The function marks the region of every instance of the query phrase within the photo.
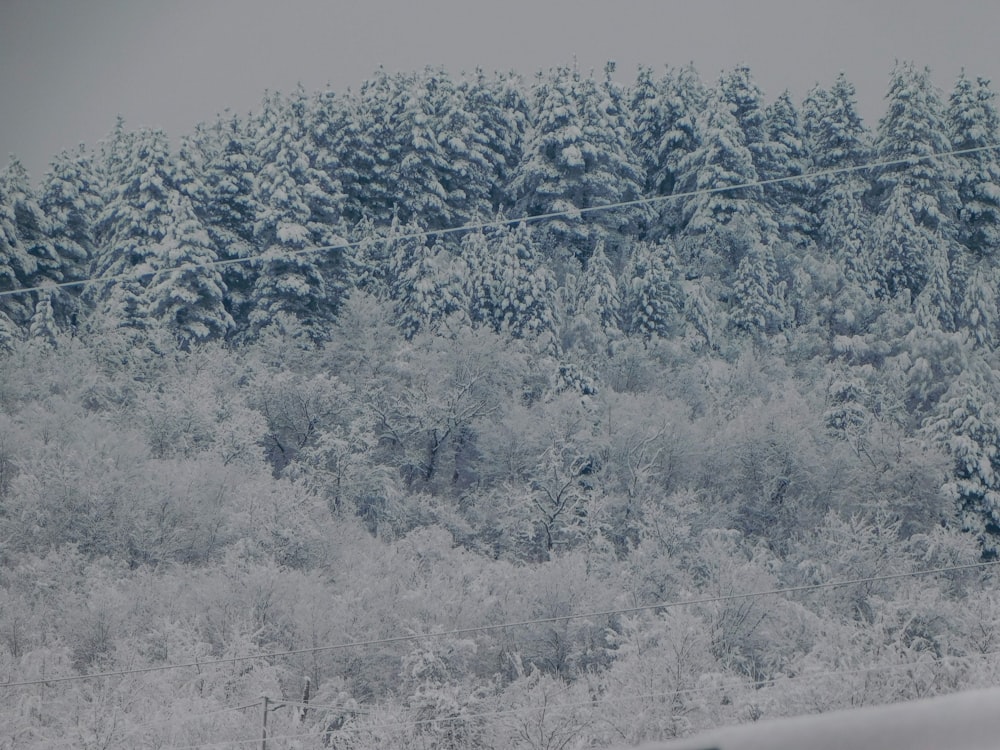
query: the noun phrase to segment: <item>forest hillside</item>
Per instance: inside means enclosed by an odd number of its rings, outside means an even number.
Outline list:
[[[102,144],[57,155],[37,185],[15,160],[0,177],[0,748],[240,748],[259,741],[266,716],[270,747],[568,749],[668,739],[717,725],[920,697],[998,683],[1000,606],[994,569],[1000,544],[1000,309],[1000,121],[990,83],[962,75],[948,94],[936,90],[928,70],[902,62],[890,72],[884,116],[871,128],[858,115],[853,86],[843,75],[796,102],[787,92],[767,99],[747,66],[704,81],[693,66],[640,71],[631,85],[566,66],[534,76],[379,71],[356,91],[268,94],[255,114],[208,123],[172,143],[164,132],[117,125]]]

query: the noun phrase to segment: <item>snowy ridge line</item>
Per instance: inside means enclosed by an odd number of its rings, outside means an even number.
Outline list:
[[[195,269],[221,268],[228,266],[267,262],[320,252],[351,249],[369,242],[382,242],[391,243],[403,240],[424,239],[485,229],[514,226],[625,208],[663,203],[675,200],[722,193],[756,187],[762,187],[811,178],[833,176],[883,167],[907,165],[912,166],[921,162],[953,156],[959,156],[1000,149],[999,143],[990,145],[932,153],[803,173],[747,182],[729,186],[702,189],[661,196],[655,196],[627,201],[520,217],[472,223],[449,228],[421,231],[287,251],[241,258],[234,258],[197,263],[190,263],[137,273],[126,273],[61,282],[49,282],[34,286],[0,291],[0,298],[54,290],[131,280],[136,281],[148,277],[152,280],[162,274]]]
[[[757,689],[764,686],[792,682],[807,681],[837,676],[866,674],[907,669],[917,666],[974,659],[978,660],[1000,655],[1000,651],[990,651],[970,656],[947,656],[886,665],[877,665],[861,668],[801,674],[793,677],[779,677],[766,680],[718,683],[714,685],[654,693],[635,694],[612,699],[598,699],[557,704],[526,706],[501,711],[467,714],[459,716],[360,726],[359,731],[366,732],[388,729],[397,729],[439,723],[451,723],[480,718],[498,718],[544,711],[556,713],[561,709],[583,708],[593,706],[607,706],[625,704],[644,699],[669,698],[744,687]],[[199,750],[206,747],[241,745],[259,742],[259,737],[252,740],[224,740],[185,746],[163,746],[160,750]],[[269,735],[267,740],[283,740],[316,737],[318,732],[283,735]]]
[[[944,573],[990,568],[1000,565],[999,560],[928,569],[758,591],[664,602],[609,610],[586,612],[541,618],[423,633],[413,633],[369,640],[345,642],[335,644],[252,655],[213,659],[77,675],[57,676],[24,681],[0,683],[0,688],[18,688],[84,680],[120,677],[178,669],[220,665],[357,648],[364,648],[425,639],[472,634],[535,625],[550,624],[580,619],[601,618],[653,610],[742,600],[830,589],[860,584],[886,581]]]

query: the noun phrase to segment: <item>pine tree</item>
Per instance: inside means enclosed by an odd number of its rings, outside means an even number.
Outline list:
[[[808,208],[810,194],[812,190],[811,179],[804,176],[812,169],[812,160],[797,110],[787,89],[766,111],[767,118],[764,169],[759,175],[762,180],[783,180],[787,178],[798,178],[764,186],[766,201],[777,220],[781,237],[795,246],[803,246],[809,243],[815,232],[815,220]]]
[[[49,218],[41,207],[31,186],[29,175],[19,160],[13,159],[0,178],[3,184],[3,191],[14,213],[14,231],[20,245],[28,256],[21,271],[26,285],[33,286],[45,280],[57,280],[61,275],[62,261],[50,239],[51,229]]]
[[[0,177],[0,198],[8,211],[8,226],[0,229],[0,237],[6,237],[6,273],[10,289],[36,286],[59,275],[60,259],[49,237],[51,232],[50,222],[37,201],[26,170],[18,160],[13,159]],[[9,321],[0,321],[0,326],[6,330],[0,335],[0,340],[5,346],[13,332],[8,330],[11,322],[20,329],[27,328],[37,295],[26,293],[5,299],[3,307]]]
[[[927,263],[927,281],[920,293],[914,301],[914,307],[917,323],[926,328],[939,328],[944,331],[954,331],[956,316],[953,306],[953,295],[949,270],[949,262],[945,243],[941,241],[931,248]]]
[[[395,301],[396,318],[406,338],[410,339],[422,330],[433,329],[442,321],[452,316],[463,316],[469,305],[463,288],[464,272],[461,260],[453,256],[441,241],[430,244],[416,242],[395,280],[393,297]]]
[[[145,293],[146,316],[174,335],[182,347],[214,339],[224,338],[234,326],[234,322],[225,305],[226,289],[220,272],[211,265],[218,259],[214,246],[186,198],[178,191],[170,196],[167,211],[173,218],[157,248],[157,261],[161,270],[154,276]]]
[[[892,194],[903,191],[911,205],[911,213],[919,226],[939,230],[947,236],[953,228],[952,224],[958,205],[958,197],[953,185],[957,167],[952,157],[923,158],[952,150],[940,98],[931,81],[929,69],[917,70],[909,63],[900,63],[893,69],[888,94],[888,110],[880,121],[874,148],[878,161],[903,161],[878,168],[875,173],[874,196],[882,206],[887,204]]]
[[[676,281],[672,251],[669,246],[650,244],[641,242],[634,245],[625,267],[622,288],[622,319],[626,334],[648,341],[655,337],[666,338],[679,322],[684,308],[682,293]]]
[[[257,152],[263,163],[254,198],[259,210],[254,226],[254,242],[259,251],[256,262],[257,276],[252,295],[252,309],[248,317],[251,335],[274,323],[282,326],[294,319],[315,342],[326,338],[347,285],[343,253],[334,246],[344,243],[337,233],[338,194],[332,192],[324,174],[311,161],[305,131],[305,99],[297,95],[286,105],[274,96],[268,102],[260,125]],[[327,248],[312,252],[311,247]]]
[[[808,205],[816,220],[818,241],[841,262],[849,280],[861,286],[869,295],[874,294],[877,285],[875,264],[871,256],[872,244],[869,239],[872,217],[866,207],[865,198],[869,185],[861,171],[848,171],[836,174],[822,175],[812,179],[813,198]],[[849,169],[866,164],[870,159],[869,135],[858,112],[854,87],[841,72],[830,90],[814,88],[806,98],[803,108],[806,133],[816,168],[821,171]]]
[[[602,84],[591,78],[582,78],[578,72],[560,67],[546,79],[540,79],[535,88],[536,113],[535,124],[528,142],[525,158],[514,180],[519,209],[528,216],[570,212],[545,222],[546,243],[563,254],[584,261],[598,241],[604,241],[610,250],[621,244],[623,234],[645,225],[645,211],[633,208],[622,211],[602,211],[582,214],[575,211],[634,200],[641,195],[642,178],[630,146],[630,128],[621,94],[609,78]]]
[[[487,80],[481,71],[477,71],[474,80],[465,81],[462,88],[465,96],[464,109],[471,119],[469,132],[463,131],[463,145],[469,150],[474,186],[479,174],[494,175],[489,192],[491,214],[515,203],[508,187],[514,171],[521,161],[530,114],[521,79],[511,74]],[[474,190],[469,196],[470,208],[476,204],[476,194]]]
[[[644,178],[644,194],[658,193],[656,179],[661,170],[660,147],[668,126],[667,113],[664,100],[663,80],[654,81],[652,69],[640,67],[636,81],[631,88],[629,104],[633,126],[631,144]]]
[[[119,175],[122,181],[98,219],[100,253],[95,260],[95,273],[110,280],[95,292],[101,311],[117,324],[139,329],[164,328],[176,336],[182,345],[222,336],[232,323],[224,305],[224,286],[214,264],[218,258],[188,196],[180,188],[179,170],[169,151],[166,136],[160,131],[139,131],[129,139],[133,149],[130,169],[123,160]]]
[[[599,82],[589,77],[581,110],[586,125],[590,125],[594,144],[599,150],[598,162],[602,168],[596,171],[590,183],[591,205],[601,205],[633,201],[642,197],[645,177],[642,164],[632,145],[632,135],[636,130],[627,101],[627,91],[611,77],[617,68],[614,62],[608,62],[605,66],[603,79]],[[607,249],[617,250],[623,242],[627,243],[633,237],[646,235],[653,213],[647,206],[625,206],[614,211],[598,212],[592,218],[600,228],[595,242],[603,241]]]
[[[430,229],[444,228],[453,224],[453,214],[448,202],[448,194],[441,182],[447,170],[447,156],[437,136],[441,126],[437,119],[438,98],[453,95],[454,87],[444,72],[427,70],[424,75],[410,77],[405,88],[401,93],[402,101],[395,125],[393,150],[400,155],[390,174],[398,216],[405,222],[415,218]]]
[[[612,338],[619,334],[622,327],[621,318],[622,303],[616,277],[605,252],[603,243],[599,243],[588,260],[580,281],[574,306],[578,313],[591,321],[608,337]]]
[[[718,88],[719,97],[728,104],[743,134],[743,142],[751,154],[754,167],[760,176],[768,174],[768,150],[767,117],[763,93],[747,65],[739,65],[721,77]]]
[[[654,194],[668,195],[676,191],[676,183],[680,178],[683,161],[699,146],[700,138],[697,122],[699,115],[708,105],[710,93],[692,64],[681,68],[670,70],[662,83],[664,119],[663,134],[659,141],[656,159],[657,167],[651,181]]]
[[[873,248],[875,275],[881,293],[891,298],[905,291],[912,298],[919,294],[929,278],[930,260],[934,256],[936,246],[945,239],[917,223],[912,211],[912,202],[906,192],[901,190],[892,194],[888,203],[874,222],[871,243]]]
[[[996,341],[996,330],[998,318],[997,274],[995,269],[981,266],[970,275],[957,315],[956,325],[969,331],[973,346],[981,349],[992,350]]]
[[[367,217],[382,225],[388,224],[393,215],[396,203],[393,175],[403,155],[398,152],[394,129],[402,114],[406,81],[402,76],[391,76],[381,68],[374,77],[364,82],[356,95],[347,97],[346,119],[339,135],[337,148],[338,166],[336,176],[345,194],[344,217],[349,224],[354,225]]]
[[[466,271],[464,290],[467,301],[470,322],[475,326],[487,325],[491,318],[492,293],[493,285],[487,274],[492,262],[491,248],[483,229],[463,235],[461,242],[460,258]],[[503,214],[499,213],[498,220],[503,220]]]
[[[4,181],[0,179],[0,292],[13,291],[26,286],[26,280],[34,268],[34,261],[23,247],[17,233],[17,221],[13,203],[7,193]],[[0,296],[0,349],[6,349],[20,336],[19,327],[26,324],[30,313],[30,301],[27,295],[15,295]]]
[[[961,207],[959,211],[959,238],[968,249],[980,256],[993,256],[1000,248],[1000,158],[995,148],[957,155],[959,174],[957,187]],[[957,150],[981,149],[995,145],[1000,137],[1000,120],[995,103],[995,93],[989,88],[989,81],[979,77],[974,85],[962,71],[949,100],[948,115],[949,131],[952,147]]]
[[[119,143],[128,145],[131,151],[128,155],[116,150],[115,171],[107,173],[119,182],[108,186],[108,199],[98,218],[96,226],[96,244],[99,249],[95,256],[93,275],[107,277],[109,281],[88,290],[96,301],[99,310],[115,324],[140,329],[148,328],[145,290],[154,273],[165,265],[160,255],[161,244],[175,218],[168,210],[173,194],[179,192],[176,181],[176,166],[170,154],[166,135],[162,131],[142,130],[126,135],[119,134]]]
[[[736,271],[732,294],[731,323],[736,329],[755,335],[775,333],[783,329],[787,318],[785,307],[785,284],[778,279],[777,267],[773,254],[768,246],[757,243],[741,259]]]
[[[776,233],[777,227],[765,203],[762,188],[751,184],[759,180],[751,153],[744,143],[743,133],[727,102],[715,94],[698,118],[699,146],[680,163],[680,177],[674,190],[685,197],[678,201],[681,242],[693,267],[688,273],[723,273],[727,265],[734,266],[739,261],[741,245],[770,240]]]
[[[856,89],[843,73],[839,73],[831,89],[813,88],[806,97],[803,104],[803,122],[809,150],[818,169],[825,170],[859,166],[868,162],[871,154],[870,135],[857,110]],[[839,175],[824,179],[840,180]]]
[[[54,158],[44,179],[39,204],[50,221],[50,241],[61,261],[58,271],[50,277],[56,282],[69,282],[81,280],[87,276],[95,249],[94,226],[101,207],[98,182],[91,155],[81,147],[73,152],[62,152]],[[58,288],[49,293],[56,321],[62,326],[75,325],[81,311],[81,290],[77,288]]]
[[[953,383],[924,427],[926,433],[947,449],[954,461],[953,475],[944,487],[956,506],[964,530],[976,532],[985,551],[995,556],[999,547],[997,537],[1000,532],[1000,451],[996,450],[1000,442],[1000,411],[992,394],[996,392],[996,383],[984,384],[979,377],[971,374],[962,377]]]
[[[313,222],[331,227],[340,226],[347,197],[337,176],[340,169],[339,132],[345,125],[348,119],[347,104],[331,90],[327,89],[307,98],[303,95],[296,98],[300,101],[293,109],[302,120],[303,151],[309,161],[307,194]]]
[[[118,187],[127,179],[128,172],[133,169],[132,160],[137,134],[127,129],[123,117],[118,115],[115,126],[105,139],[100,142],[96,164],[100,185],[100,195],[104,204],[116,199]]]
[[[515,338],[534,338],[553,331],[554,323],[552,298],[556,284],[548,271],[539,263],[530,232],[523,223],[515,227],[505,226],[490,232],[486,237],[488,254],[479,270],[469,302],[474,306],[473,320],[480,320],[496,332],[505,332]]]
[[[944,121],[941,102],[931,83],[929,70],[917,71],[911,64],[896,65],[891,77],[888,111],[880,122],[875,147],[877,159],[896,162],[876,170],[873,198],[881,209],[874,232],[876,263],[883,268],[883,292],[893,296],[905,289],[916,299],[927,280],[932,249],[939,243],[953,241],[956,233],[955,219],[959,202],[954,186],[956,170],[954,160],[948,157],[924,158],[947,151],[951,148]]]
[[[204,166],[203,184],[205,189],[204,202],[195,206],[196,212],[201,219],[220,260],[227,262],[220,270],[226,291],[226,308],[233,319],[235,329],[242,331],[247,327],[253,288],[256,282],[255,269],[249,261],[256,253],[254,233],[254,224],[259,208],[255,197],[257,193],[256,183],[257,165],[242,125],[235,117],[218,123],[214,134],[215,144],[209,153]]]
[[[573,86],[577,73],[566,68],[559,68],[544,79],[540,74],[534,88],[534,122],[527,139],[524,157],[513,179],[512,187],[519,213],[530,216],[571,211],[581,208],[575,201],[574,189],[576,179],[584,173],[586,162],[581,144],[583,134]],[[547,223],[546,230],[556,244],[565,246],[571,255],[585,252],[589,237],[582,215],[571,213],[567,216],[557,216]]]
[[[29,325],[28,336],[30,340],[40,342],[46,346],[55,346],[58,334],[58,330],[52,304],[52,293],[48,290],[44,290],[38,293],[34,311]]]

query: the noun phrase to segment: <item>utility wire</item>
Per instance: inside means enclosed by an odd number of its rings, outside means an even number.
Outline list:
[[[137,731],[145,729],[162,727],[165,723],[173,723],[179,720],[186,723],[205,718],[238,711],[243,711],[261,706],[263,701],[257,701],[253,703],[239,706],[226,707],[206,712],[192,714],[188,713],[172,714],[172,715],[149,720],[129,727],[127,732],[132,735]]]
[[[358,726],[357,731],[370,732],[388,729],[400,729],[430,724],[464,722],[472,719],[499,718],[543,711],[555,713],[565,709],[618,705],[641,700],[695,695],[725,690],[745,688],[758,689],[766,685],[774,686],[791,682],[806,682],[830,677],[888,672],[964,660],[983,659],[998,655],[1000,651],[992,651],[966,657],[948,656],[891,664],[876,665],[848,670],[835,670],[797,675],[792,677],[779,677],[758,681],[733,681],[687,689],[621,696],[620,698],[595,699],[584,701],[524,706],[507,710],[468,714],[460,716],[422,719],[410,721]],[[198,750],[209,747],[242,745],[260,742],[259,738],[244,740],[225,740],[182,746],[164,747],[163,750]],[[269,736],[268,740],[287,740],[318,736],[315,730],[311,732]]]
[[[193,668],[312,654],[322,652],[371,647],[433,638],[466,635],[527,626],[551,624],[581,619],[597,619],[640,612],[792,594],[938,574],[990,568],[1000,565],[1000,560],[982,562],[813,584],[742,593],[720,595],[606,610],[579,613],[430,632],[405,634],[381,638],[259,654],[103,672],[86,675],[73,675],[38,679],[0,684],[0,688],[18,688],[67,682],[142,674],[185,668]]]
[[[785,183],[793,181],[834,176],[878,168],[916,164],[925,161],[965,155],[1000,149],[1000,143],[983,146],[938,152],[835,168],[746,182],[734,185],[694,190],[662,196],[655,196],[594,206],[555,211],[523,217],[470,223],[455,227],[368,238],[355,241],[245,257],[185,264],[142,272],[123,273],[64,282],[48,282],[36,286],[0,291],[0,298],[53,290],[80,287],[153,277],[172,272],[203,268],[216,268],[253,263],[264,263],[312,253],[355,248],[370,242],[389,242],[436,237],[487,229],[548,221],[557,218],[573,217],[605,211],[663,203],[671,201]]]

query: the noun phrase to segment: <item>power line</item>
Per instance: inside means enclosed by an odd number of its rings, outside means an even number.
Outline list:
[[[203,268],[216,268],[253,263],[264,263],[312,253],[355,248],[370,242],[393,242],[450,235],[486,229],[544,222],[549,220],[633,207],[652,205],[671,201],[821,177],[827,177],[885,167],[917,164],[924,161],[971,154],[1000,149],[1000,144],[938,152],[835,168],[746,182],[734,185],[701,189],[661,196],[655,196],[594,206],[570,209],[514,218],[470,223],[455,227],[422,231],[291,250],[284,252],[185,264],[139,273],[126,273],[61,282],[50,282],[30,287],[0,291],[0,298],[54,290],[154,277],[171,272]]]
[[[422,634],[409,634],[259,654],[103,672],[86,675],[72,675],[5,683],[0,688],[18,688],[67,682],[144,674],[177,669],[202,667],[304,655],[332,651],[379,646],[426,639],[474,634],[527,626],[552,624],[581,619],[597,619],[648,611],[752,599],[761,597],[785,595],[938,574],[989,568],[1000,565],[1000,560],[989,561],[814,584],[778,588],[761,591],[720,595],[607,610],[587,612],[430,632]]]
[[[966,657],[948,656],[890,664],[884,664],[845,670],[833,670],[803,674],[790,677],[778,677],[757,681],[743,680],[661,692],[625,695],[618,698],[595,699],[562,703],[548,703],[543,706],[534,705],[496,711],[474,713],[457,716],[433,718],[358,726],[359,731],[368,732],[389,729],[400,729],[432,724],[465,722],[474,719],[499,718],[543,711],[556,712],[567,709],[617,705],[648,699],[671,698],[743,688],[759,689],[767,685],[774,686],[791,682],[806,682],[832,677],[888,672],[965,660],[982,659],[998,655],[1000,651],[991,651]],[[166,747],[162,750],[198,750],[209,747],[251,744],[260,740],[255,738],[246,740],[223,740],[183,746]],[[289,740],[318,736],[315,730],[311,732],[269,736],[268,740]]]
[[[226,707],[210,711],[198,713],[190,713],[176,714],[146,721],[132,726],[128,728],[130,734],[140,730],[161,727],[168,722],[175,722],[179,720],[187,722],[228,713],[256,708],[262,705],[262,701],[256,701],[256,702],[240,706]]]

